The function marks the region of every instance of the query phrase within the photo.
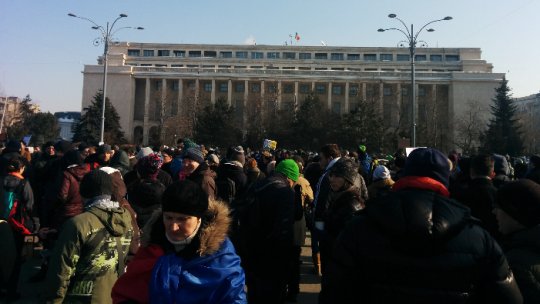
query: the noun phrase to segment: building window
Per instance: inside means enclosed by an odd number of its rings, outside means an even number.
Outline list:
[[[445,56],[446,60],[447,61],[460,61],[460,59],[459,55],[447,55]]]
[[[220,83],[219,88],[219,92],[228,92],[228,83]]]
[[[154,50],[143,50],[143,56],[146,57],[153,57],[154,55]]]
[[[430,61],[432,61],[441,62],[442,60],[442,55],[430,55]]]
[[[177,57],[185,57],[185,51],[178,50],[174,50],[173,53],[174,56]]]
[[[386,96],[392,96],[392,88],[390,87],[383,87],[383,95]]]
[[[251,52],[251,58],[254,59],[263,59],[264,57],[264,56],[263,52]]]
[[[167,67],[167,65],[165,64],[155,64],[155,67]]]
[[[276,93],[276,86],[273,84],[269,84],[267,88],[268,93]]]
[[[401,92],[402,96],[408,96],[408,88],[404,87],[402,87]]]
[[[418,89],[418,96],[422,97],[425,96],[426,96],[426,91],[424,87],[420,86]]]
[[[324,60],[328,59],[328,54],[326,53],[315,53],[315,59],[318,60]]]
[[[301,84],[299,88],[300,93],[304,94],[308,94],[310,91],[311,86],[307,84]]]
[[[349,96],[352,97],[357,96],[358,94],[359,89],[358,85],[350,85],[349,90]]]
[[[196,57],[201,57],[201,51],[189,51],[188,53],[188,57],[193,57],[198,58]]]
[[[215,58],[217,57],[217,52],[215,51],[204,51],[204,57]]]
[[[244,83],[236,83],[235,86],[235,92],[239,93],[244,92],[245,88],[245,87]]]
[[[168,50],[158,50],[158,56],[166,56],[166,57],[170,56],[170,51]]]
[[[279,59],[280,57],[280,53],[278,52],[267,52],[267,59]]]
[[[425,55],[415,55],[415,60],[418,61],[427,61],[427,56]]]
[[[340,85],[333,85],[332,88],[332,94],[335,95],[342,95],[342,93],[343,87]]]
[[[150,67],[153,65],[151,64],[141,64],[141,67]]]
[[[309,60],[313,57],[311,57],[311,53],[299,53],[299,59],[304,60]]]
[[[331,53],[331,60],[344,60],[344,54],[342,53]]]
[[[196,87],[196,82],[194,81],[189,81],[187,84],[188,88],[193,91],[195,91]]]
[[[380,61],[393,61],[393,55],[391,54],[380,54]]]
[[[347,54],[347,59],[350,60],[360,60],[360,54]]]
[[[203,90],[206,92],[211,92],[212,90],[212,83],[210,82],[205,82],[203,85]]]
[[[409,61],[410,59],[410,55],[406,54],[397,54],[397,61]]]
[[[283,87],[283,89],[284,93],[288,93],[289,94],[294,92],[294,86],[291,84],[285,84]]]
[[[375,54],[364,54],[364,60],[367,61],[376,61],[377,59],[377,55]]]
[[[128,56],[140,56],[140,50],[138,50],[128,49]]]
[[[220,53],[220,57],[223,58],[232,58],[232,52],[230,51],[221,51]]]
[[[249,58],[248,57],[248,52],[246,51],[239,51],[235,52],[235,54],[236,58],[243,59]]]
[[[319,94],[325,94],[326,92],[326,85],[322,84],[317,84],[315,88],[316,93]]]
[[[251,90],[253,93],[257,93],[260,92],[260,84],[256,83],[255,83],[251,85]]]
[[[296,53],[294,52],[283,52],[283,59],[296,59]]]
[[[172,90],[175,91],[179,91],[179,81],[173,81],[172,84]]]
[[[339,102],[333,102],[332,105],[332,112],[335,114],[341,114],[341,103]]]

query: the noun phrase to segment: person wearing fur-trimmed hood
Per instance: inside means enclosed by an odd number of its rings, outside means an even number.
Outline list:
[[[240,259],[227,235],[230,225],[229,210],[222,202],[211,200],[201,187],[192,181],[186,180],[176,182],[169,186],[163,194],[161,210],[157,210],[143,229],[142,245],[135,257],[128,265],[127,271],[117,282],[113,288],[112,295],[114,303],[247,303],[244,287],[245,281],[244,272],[240,265]]]

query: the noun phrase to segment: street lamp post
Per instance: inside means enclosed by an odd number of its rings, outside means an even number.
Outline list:
[[[398,18],[396,14],[389,14],[388,17],[394,19],[398,20],[403,26],[402,28],[388,28],[384,29],[382,28],[378,29],[378,32],[384,32],[390,30],[395,30],[401,32],[405,36],[407,40],[401,42],[397,45],[404,46],[403,42],[407,43],[409,48],[410,57],[411,73],[411,84],[412,90],[411,94],[412,114],[411,146],[414,147],[416,146],[416,105],[415,60],[415,54],[417,43],[421,43],[421,46],[427,47],[427,43],[418,39],[419,34],[429,25],[436,22],[452,20],[452,17],[448,16],[441,19],[434,20],[429,22],[424,25],[415,33],[413,24],[410,25],[410,30],[404,21]],[[435,30],[431,28],[427,29],[428,32],[432,32]]]
[[[72,13],[69,13],[68,16],[85,20],[93,24],[92,29],[100,31],[101,37],[94,40],[94,45],[98,46],[102,43],[104,46],[103,59],[103,77],[102,90],[103,94],[102,101],[102,110],[100,138],[100,145],[104,143],[105,114],[106,104],[107,89],[108,53],[109,44],[112,40],[114,34],[120,30],[124,29],[128,29],[143,30],[143,27],[122,27],[117,29],[113,32],[114,27],[117,21],[123,18],[129,17],[125,14],[121,14],[114,20],[110,26],[108,21],[105,27],[99,25],[89,18],[78,16]]]

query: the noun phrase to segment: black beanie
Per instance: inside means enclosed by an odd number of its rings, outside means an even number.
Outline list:
[[[358,166],[350,159],[345,158],[341,158],[329,169],[329,174],[332,174],[336,176],[342,177],[351,184],[354,185],[356,180],[359,175],[358,170]]]
[[[504,211],[513,218],[526,227],[529,228],[540,224],[540,185],[529,179],[520,179],[519,181],[507,183],[500,188],[497,193],[497,199],[496,203],[498,208]]]
[[[178,181],[168,186],[163,194],[162,201],[162,211],[167,212],[174,212],[197,217],[202,217],[208,209],[208,194],[197,184],[189,180],[182,181]]]
[[[112,195],[112,178],[105,172],[101,170],[97,169],[86,174],[83,178],[80,185],[80,193],[82,197],[87,198],[93,198],[97,196],[104,195]]]
[[[202,151],[198,148],[193,147],[188,149],[187,149],[184,155],[184,158],[188,158],[200,164],[204,163],[204,157]]]
[[[409,176],[430,177],[440,182],[448,188],[449,184],[450,170],[450,164],[448,158],[441,152],[435,149],[429,148],[418,148],[411,152],[407,158],[404,170],[404,176]]]

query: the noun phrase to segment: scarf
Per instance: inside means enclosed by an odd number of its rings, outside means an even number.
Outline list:
[[[172,240],[166,232],[165,231],[165,235],[167,239],[174,247],[177,253],[178,252],[182,250],[186,247],[186,246],[190,244],[197,234],[200,228],[202,222],[203,221],[199,218],[197,226],[193,233],[185,239],[184,240],[176,241]]]
[[[432,191],[438,194],[447,197],[451,196],[448,190],[443,184],[436,180],[428,177],[416,176],[406,176],[401,178],[393,185],[392,190],[395,191],[412,188]]]
[[[100,195],[86,201],[85,204],[85,210],[88,210],[93,207],[98,207],[101,209],[111,209],[120,208],[119,203],[111,200],[111,195]]]

